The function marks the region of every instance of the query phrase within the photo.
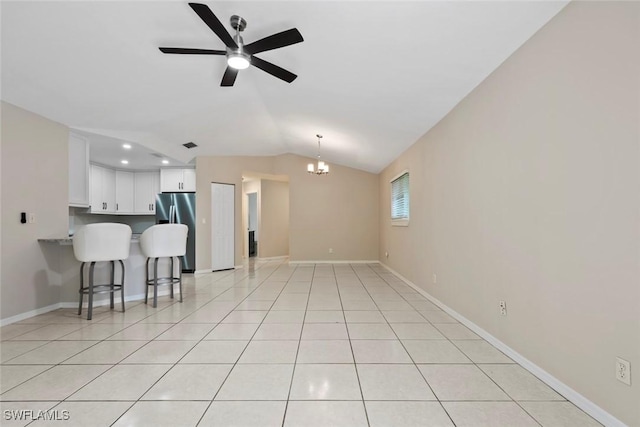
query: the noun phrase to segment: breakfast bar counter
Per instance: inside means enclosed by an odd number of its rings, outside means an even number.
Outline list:
[[[80,262],[74,257],[72,242],[72,237],[38,239],[50,266],[51,273],[58,276],[54,282],[60,283],[60,299],[65,306],[78,303],[79,299],[80,275]],[[144,299],[145,289],[145,268],[146,260],[141,251],[139,241],[140,234],[132,235],[129,257],[124,261],[125,267],[125,301]],[[108,283],[110,270],[108,261],[101,263],[96,263],[95,272],[95,283]],[[108,301],[108,293],[95,296],[94,306],[98,306]],[[159,262],[158,268],[162,275],[170,269],[168,263]],[[119,281],[120,269],[118,263],[116,263],[116,281]],[[161,295],[169,290],[162,289]],[[85,273],[89,269],[85,267]],[[117,293],[115,299],[119,298]],[[115,310],[119,310],[118,305]]]

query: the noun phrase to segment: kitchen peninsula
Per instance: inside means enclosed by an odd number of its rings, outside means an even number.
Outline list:
[[[76,260],[73,252],[72,237],[38,239],[50,267],[50,274],[57,276],[56,282],[60,284],[60,299],[62,307],[77,307],[79,295],[78,291],[80,284],[80,262]],[[146,260],[141,251],[139,243],[139,234],[132,235],[129,257],[124,261],[125,267],[125,301],[143,300],[145,293],[145,266]],[[95,271],[95,283],[109,283],[109,263],[105,262],[96,264]],[[109,303],[109,294],[95,294],[94,306],[100,306]],[[168,260],[160,260],[158,268],[162,275],[169,270]],[[159,295],[168,294],[168,288],[161,289]],[[119,267],[116,267],[116,282],[119,278]],[[121,310],[116,304],[116,311]],[[85,273],[89,269],[85,268]]]

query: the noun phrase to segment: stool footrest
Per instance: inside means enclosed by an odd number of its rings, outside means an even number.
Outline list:
[[[157,307],[158,287],[164,285],[170,285],[170,298],[174,298],[174,285],[179,285],[179,293],[180,297],[179,301],[182,302],[182,258],[179,256],[170,256],[166,257],[161,257],[147,258],[146,264],[145,297],[145,305],[148,301],[149,286],[153,288],[153,308]],[[169,258],[170,264],[169,276],[158,277],[158,262],[160,258]],[[174,261],[177,260],[178,277],[175,277],[176,271],[174,268]],[[151,269],[153,273],[153,277],[151,277],[149,265],[153,260],[153,268]]]
[[[158,285],[162,285],[175,284],[180,283],[180,278],[176,277],[159,277],[161,278],[157,278],[156,282]],[[154,283],[155,284],[153,279],[148,279],[147,281],[147,285],[150,286],[154,286]]]
[[[101,293],[105,293],[113,291],[118,291],[122,290],[123,286],[122,284],[102,284],[98,285],[93,285],[93,294]],[[91,287],[84,287],[79,289],[79,293],[89,294]]]
[[[110,293],[110,308],[114,309],[114,296],[116,292],[120,292],[120,297],[122,305],[122,312],[125,311],[124,291],[125,275],[125,266],[123,260],[112,260],[110,261],[90,261],[82,262],[80,269],[79,305],[78,312],[80,316],[82,312],[83,300],[84,294],[88,295],[87,317],[88,321],[92,319],[93,303],[93,295],[101,293]],[[97,263],[106,262],[110,264],[110,283],[106,283],[94,284],[94,268]],[[121,264],[121,272],[120,283],[115,283],[115,263]],[[84,266],[89,264],[88,279],[89,285],[85,287],[84,272]]]

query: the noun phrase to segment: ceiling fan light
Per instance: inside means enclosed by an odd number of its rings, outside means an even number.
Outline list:
[[[250,65],[250,56],[242,52],[235,52],[228,54],[227,59],[228,66],[235,69],[240,70],[248,68]]]

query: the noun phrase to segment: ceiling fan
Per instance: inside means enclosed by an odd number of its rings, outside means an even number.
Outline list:
[[[245,45],[240,34],[246,27],[247,23],[242,17],[235,15],[231,16],[230,23],[236,34],[232,37],[207,5],[195,3],[188,4],[205,23],[222,41],[226,46],[226,50],[220,50],[189,48],[159,47],[159,50],[167,54],[225,55],[227,59],[227,66],[220,85],[226,87],[233,86],[239,70],[247,68],[252,65],[278,78],[290,83],[296,79],[296,75],[276,65],[255,56],[255,54],[295,44],[304,40],[299,31],[295,28],[280,32]]]

